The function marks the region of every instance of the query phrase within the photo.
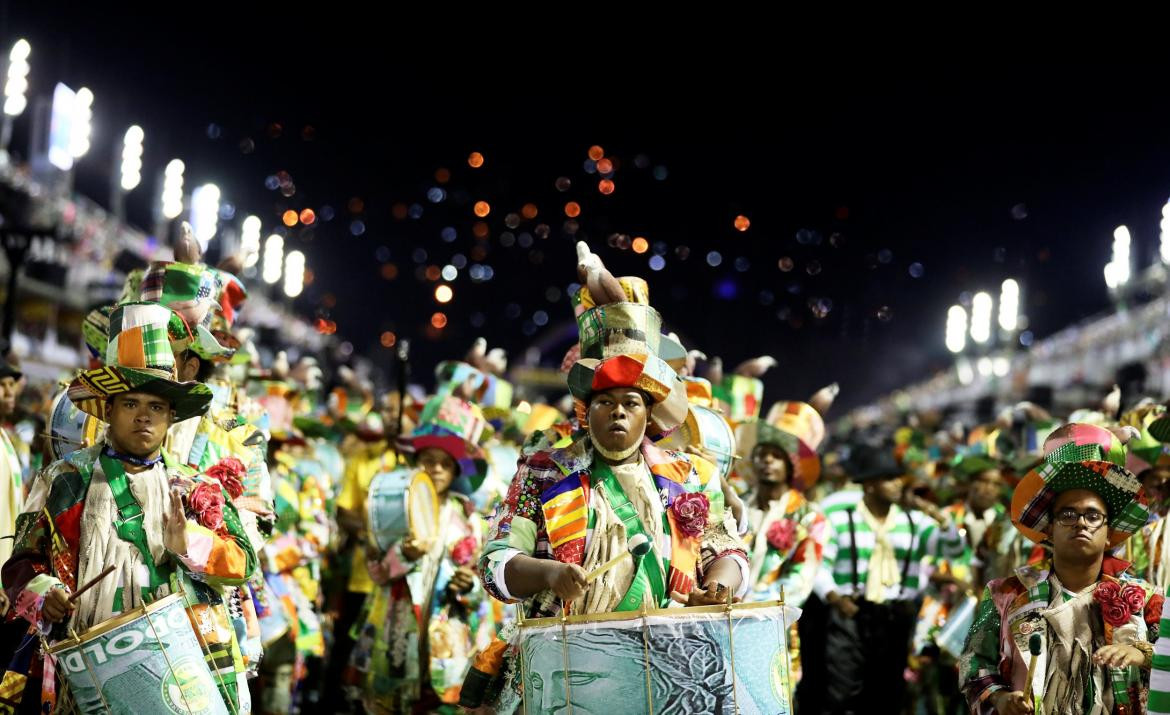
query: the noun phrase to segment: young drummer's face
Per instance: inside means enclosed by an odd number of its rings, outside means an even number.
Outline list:
[[[169,402],[165,399],[145,393],[128,393],[114,396],[107,405],[108,434],[113,445],[118,451],[138,457],[149,457],[159,450],[173,421],[173,413]]]
[[[1102,499],[1096,493],[1085,490],[1070,490],[1057,496],[1052,508],[1051,535],[1054,553],[1058,557],[1079,559],[1094,558],[1105,551],[1108,545],[1107,508]],[[1063,525],[1058,521],[1062,512],[1067,512],[1070,518],[1073,512],[1082,516],[1071,526]],[[1087,523],[1086,514],[1091,518],[1094,513],[1105,520],[1094,528]]]
[[[595,440],[608,450],[623,451],[642,441],[645,431],[648,412],[645,398],[639,390],[631,388],[616,388],[596,393],[590,400],[587,418],[590,432]]]
[[[433,447],[429,447],[421,451],[418,460],[418,466],[427,473],[433,484],[437,494],[443,495],[447,492],[457,475],[457,466],[455,461],[446,451]]]

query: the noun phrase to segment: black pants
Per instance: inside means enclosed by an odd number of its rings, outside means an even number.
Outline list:
[[[829,607],[813,593],[802,607],[802,614],[797,623],[800,645],[801,679],[796,688],[797,713],[817,715],[823,711],[827,686],[826,657],[826,638],[828,613]]]
[[[832,715],[894,715],[902,712],[905,698],[905,670],[918,608],[916,602],[906,601],[878,604],[859,600],[860,611],[852,618],[845,618],[834,608],[829,608],[826,633],[826,659],[827,689],[823,712]]]
[[[332,646],[325,675],[324,700],[323,704],[329,713],[344,712],[347,706],[345,695],[344,676],[355,642],[350,636],[350,630],[361,613],[368,594],[346,591],[342,598],[337,619],[334,625]]]

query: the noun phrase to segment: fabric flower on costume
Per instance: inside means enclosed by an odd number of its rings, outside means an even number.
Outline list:
[[[1108,624],[1114,627],[1119,627],[1128,623],[1130,616],[1136,613],[1140,613],[1145,600],[1144,593],[1140,588],[1131,584],[1126,586],[1124,591],[1119,583],[1112,581],[1103,581],[1095,588],[1093,598],[1099,605],[1103,619]],[[1135,609],[1132,604],[1140,600],[1140,604]],[[1135,599],[1134,589],[1138,592]]]
[[[710,504],[706,495],[701,493],[687,493],[676,498],[671,507],[671,511],[675,519],[675,523],[682,534],[689,537],[700,537],[706,528],[710,508]]]
[[[1128,607],[1131,615],[1141,614],[1144,609],[1146,601],[1145,591],[1141,587],[1134,584],[1127,584],[1121,591],[1121,599]]]
[[[475,538],[468,535],[455,544],[451,551],[451,557],[455,564],[459,566],[469,566],[475,558],[477,549],[477,544]]]
[[[197,484],[187,496],[187,505],[199,524],[213,531],[221,531],[225,528],[224,515],[225,500],[219,483],[203,482]]]
[[[208,469],[206,474],[220,482],[233,500],[244,494],[243,479],[247,471],[246,466],[238,459],[234,457],[226,457]]]
[[[797,527],[796,523],[790,519],[781,519],[771,524],[768,529],[766,535],[767,541],[770,547],[781,552],[786,552],[792,548],[795,543]]]
[[[1144,617],[1147,624],[1158,624],[1161,618],[1164,602],[1164,595],[1154,592],[1148,600],[1144,609]]]

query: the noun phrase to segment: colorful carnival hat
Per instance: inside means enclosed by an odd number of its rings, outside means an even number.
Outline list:
[[[951,465],[951,472],[962,480],[969,481],[981,473],[1001,468],[1001,461],[976,452],[970,452],[955,458]]]
[[[710,381],[702,377],[686,376],[682,378],[684,382],[688,402],[693,405],[697,405],[708,408],[715,408],[715,400],[712,386]]]
[[[296,414],[294,403],[297,393],[297,387],[286,379],[282,379],[267,371],[259,371],[249,376],[245,389],[249,404],[245,416],[249,418],[249,422],[266,434],[270,439],[281,442],[298,441],[304,436],[294,424]]]
[[[1163,405],[1163,410],[1152,419],[1147,427],[1149,434],[1155,439],[1163,443],[1170,443],[1170,413]]]
[[[1127,456],[1126,467],[1135,474],[1139,474],[1156,465],[1164,456],[1164,447],[1161,441],[1151,434],[1150,425],[1166,419],[1166,406],[1158,404],[1144,404],[1129,411],[1121,416],[1119,424],[1137,429],[1137,436],[1126,443]]]
[[[634,276],[616,278],[621,290],[616,296],[612,290],[599,302],[590,290],[588,277],[592,267],[609,276],[599,258],[591,253],[585,242],[577,242],[578,274],[583,283],[570,297],[580,334],[580,357],[602,359],[614,354],[648,352],[653,353],[675,368],[686,360],[686,352],[676,338],[662,333],[662,320],[660,314],[650,306],[649,287],[644,279]],[[637,344],[644,344],[646,349],[638,349]]]
[[[400,445],[405,452],[417,454],[428,447],[441,449],[452,457],[459,466],[459,473],[451,488],[459,493],[470,494],[479,488],[487,474],[488,466],[487,458],[479,443],[492,433],[479,407],[457,397],[440,395],[430,400],[423,409],[418,426],[410,435],[399,440]]]
[[[457,389],[464,387],[469,391],[467,398],[485,410],[491,408],[507,409],[511,406],[514,390],[511,383],[488,372],[481,370],[465,361],[442,361],[436,368],[437,394],[454,394]]]
[[[736,374],[725,375],[719,383],[713,386],[713,397],[728,405],[729,409],[728,419],[734,424],[738,425],[755,421],[759,419],[762,408],[762,402],[764,387],[763,381],[754,377]]]
[[[68,388],[68,397],[82,411],[106,422],[106,401],[116,394],[134,391],[147,392],[168,399],[179,421],[204,414],[213,395],[207,386],[196,382],[178,383],[175,361],[171,346],[173,340],[191,339],[190,330],[178,315],[166,307],[153,303],[131,303],[117,306],[110,316],[110,335],[105,354],[104,367],[81,372]]]
[[[1149,516],[1140,481],[1125,466],[1125,449],[1116,435],[1102,427],[1085,424],[1069,424],[1058,429],[1045,441],[1045,460],[1021,480],[1013,495],[1011,512],[1013,524],[1028,538],[1038,543],[1049,540],[1045,532],[1051,521],[1051,509],[1058,495],[1068,490],[1085,489],[1100,495],[1108,510],[1109,544],[1111,548],[1120,544],[1144,525]]]
[[[578,420],[585,425],[585,412],[589,399],[594,393],[615,388],[628,387],[639,389],[647,395],[651,403],[647,435],[653,438],[662,436],[677,428],[687,418],[688,406],[683,382],[669,365],[654,355],[637,353],[615,355],[602,360],[585,358],[574,364],[568,375],[568,387],[573,397]]]
[[[161,303],[178,313],[190,327],[194,338],[185,345],[176,345],[176,348],[190,349],[202,358],[210,360],[225,361],[231,359],[238,341],[233,345],[221,343],[212,332],[213,322],[215,314],[222,311],[219,300],[223,293],[222,274],[217,270],[201,264],[174,262],[154,262],[144,271],[139,288],[139,300]]]
[[[736,430],[739,457],[749,460],[756,445],[767,444],[777,446],[787,454],[793,470],[792,487],[802,491],[811,488],[820,477],[821,465],[817,450],[825,436],[825,426],[822,416],[808,402],[776,402],[769,411],[766,419],[742,424]]]
[[[113,304],[92,309],[86,316],[82,325],[82,330],[84,341],[93,358],[99,361],[104,361],[105,353],[109,338],[110,315],[114,308]]]
[[[594,307],[580,313],[577,317],[579,333],[580,354],[582,358],[602,359],[615,354],[628,354],[649,352],[668,362],[686,358],[685,351],[677,341],[662,333],[662,319],[657,310],[647,304],[630,302],[618,302]]]

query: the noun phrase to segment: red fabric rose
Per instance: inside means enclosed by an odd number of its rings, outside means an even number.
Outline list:
[[[461,566],[467,566],[471,564],[476,554],[477,548],[477,544],[475,538],[468,535],[455,544],[451,551],[451,556],[456,565]]]
[[[782,519],[771,524],[768,529],[766,535],[767,542],[772,548],[782,552],[786,552],[791,549],[795,542],[796,530],[796,523],[790,519]]]
[[[1127,586],[1124,593],[1120,584],[1114,581],[1103,581],[1094,589],[1094,599],[1098,602],[1104,621],[1111,626],[1119,627],[1127,623],[1133,611],[1131,605],[1132,593],[1130,589],[1141,589],[1131,584]],[[1144,594],[1139,594],[1138,593],[1144,603]]]
[[[187,496],[187,505],[201,525],[213,531],[219,531],[225,527],[223,513],[225,501],[221,488],[218,483],[203,482],[196,485]]]
[[[1121,599],[1127,606],[1131,615],[1136,615],[1142,613],[1146,601],[1144,589],[1134,584],[1128,584],[1121,590]]]
[[[1164,596],[1156,592],[1154,592],[1147,601],[1144,611],[1144,618],[1147,624],[1154,624],[1160,621],[1163,612]]]
[[[675,519],[676,526],[683,535],[690,537],[700,537],[706,528],[710,505],[707,495],[700,493],[689,493],[681,495],[674,500],[671,506],[671,511]]]
[[[1106,604],[1101,604],[1101,613],[1106,623],[1115,627],[1119,627],[1124,625],[1129,622],[1130,615],[1128,609],[1125,604],[1119,601],[1113,601]]]
[[[246,467],[238,458],[228,457],[221,460],[207,470],[206,474],[220,482],[231,497],[235,499],[242,495],[244,491],[243,479],[247,471]]]
[[[1115,601],[1120,598],[1121,588],[1119,582],[1106,580],[1099,583],[1094,590],[1094,599],[1099,603],[1103,603]]]

